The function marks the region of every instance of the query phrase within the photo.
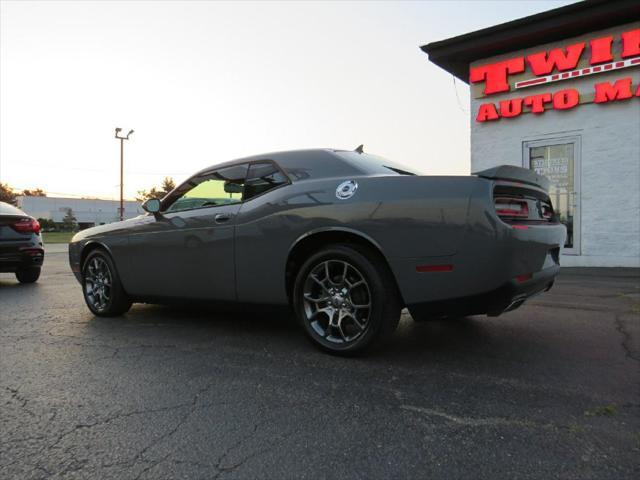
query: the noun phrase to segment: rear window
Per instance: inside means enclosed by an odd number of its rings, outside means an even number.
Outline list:
[[[371,154],[348,151],[336,151],[335,153],[355,168],[366,174],[383,175],[420,175],[420,172],[413,169],[391,161],[383,157]]]
[[[24,212],[23,212],[19,209],[7,203],[1,202],[0,203],[0,214],[20,215],[24,215]]]

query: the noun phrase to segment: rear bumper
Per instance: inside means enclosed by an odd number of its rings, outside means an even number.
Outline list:
[[[558,264],[532,274],[530,278],[522,279],[514,279],[507,282],[495,289],[481,294],[438,301],[417,303],[408,306],[412,315],[417,318],[447,316],[461,316],[485,314],[491,316],[497,316],[503,313],[514,310],[519,307],[527,300],[543,292],[550,290],[560,269]]]
[[[490,296],[490,302],[487,306],[486,313],[491,316],[496,316],[502,313],[516,309],[524,303],[528,299],[551,289],[560,270],[559,263],[538,272],[532,273],[530,278],[513,279],[497,291],[492,292]]]
[[[22,269],[37,267],[41,267],[44,259],[44,249],[36,247],[5,247],[0,249],[0,272],[15,272]]]
[[[556,277],[560,271],[560,265],[556,265],[533,274],[528,279],[512,279],[494,290],[480,294],[431,302],[416,303],[408,306],[411,313],[415,318],[451,316],[482,315],[496,316],[516,309],[529,299],[543,292],[550,290]]]
[[[391,263],[405,303],[410,310],[421,315],[464,315],[483,314],[496,315],[518,307],[527,299],[550,288],[559,271],[559,254],[566,235],[565,227],[561,224],[541,225],[529,225],[526,229],[516,228],[501,222],[495,222],[489,230],[473,229],[462,244],[459,252],[452,256],[400,259]],[[417,266],[447,265],[447,269],[424,269]]]

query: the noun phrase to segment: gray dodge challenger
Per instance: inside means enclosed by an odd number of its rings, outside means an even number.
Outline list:
[[[262,305],[290,305],[309,339],[329,353],[352,354],[388,339],[396,328],[403,307],[407,307],[415,320],[482,314],[494,316],[515,309],[532,296],[550,289],[559,270],[559,253],[567,232],[554,210],[548,195],[549,181],[526,168],[500,166],[468,176],[424,176],[378,156],[367,154],[359,147],[354,151],[319,149],[272,153],[234,160],[201,170],[161,199],[149,199],[142,206],[147,213],[134,219],[87,229],[75,235],[69,246],[70,267],[81,284],[87,307],[97,316],[114,316],[126,313],[134,302],[163,303],[178,300],[200,300]]]

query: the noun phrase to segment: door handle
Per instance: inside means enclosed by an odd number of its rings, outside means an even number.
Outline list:
[[[214,220],[216,224],[224,223],[228,221],[232,218],[232,214],[224,213],[220,213],[215,215]]]

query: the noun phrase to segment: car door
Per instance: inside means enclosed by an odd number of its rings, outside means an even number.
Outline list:
[[[195,175],[163,199],[161,212],[147,217],[129,233],[129,243],[127,289],[131,295],[152,298],[186,298],[228,301],[236,300],[234,254],[234,232],[236,216],[240,208],[247,164],[239,164]]]
[[[286,302],[285,277],[285,265],[291,241],[295,231],[295,225],[291,224],[289,215],[282,211],[289,206],[282,202],[281,189],[291,184],[290,180],[274,161],[267,160],[254,161],[250,166],[244,188],[243,202],[239,213],[235,231],[236,267],[236,280],[238,301],[265,304]]]

